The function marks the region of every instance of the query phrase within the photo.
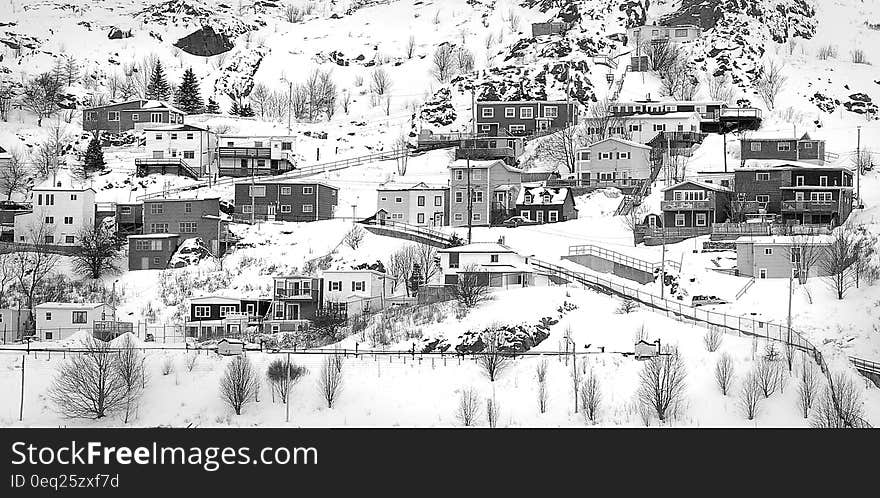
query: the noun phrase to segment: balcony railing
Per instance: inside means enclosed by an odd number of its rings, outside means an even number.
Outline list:
[[[756,118],[760,119],[762,116],[762,110],[755,108],[721,108],[721,119],[729,118]]]
[[[266,159],[271,157],[271,149],[266,147],[259,148],[255,147],[219,147],[218,151],[220,158],[226,158],[230,157],[237,158],[262,158]]]
[[[766,211],[768,207],[768,202],[756,201],[732,201],[736,210],[737,208],[741,213],[748,214],[756,214],[761,213]]]
[[[818,212],[825,213],[837,211],[838,203],[835,201],[810,201],[806,200],[802,201],[792,200],[787,200],[782,202],[782,212]]]
[[[490,159],[511,157],[515,157],[514,149],[509,147],[497,147],[493,148],[485,147],[486,148],[479,147],[475,148],[456,148],[456,159],[469,159],[473,160]]]
[[[705,211],[714,210],[714,199],[697,200],[667,200],[661,201],[661,209],[664,211]]]

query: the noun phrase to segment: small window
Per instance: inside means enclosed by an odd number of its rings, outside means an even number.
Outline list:
[[[828,177],[826,176],[820,176],[819,179],[819,186],[828,186]]]
[[[461,213],[455,213],[453,216],[454,221],[459,222],[463,221],[463,214]]]
[[[434,206],[442,206],[442,196],[435,196],[434,199]]]
[[[791,150],[791,143],[789,142],[779,142],[777,146],[778,146],[778,151],[781,152],[787,152]]]
[[[132,116],[132,121],[139,121],[139,114],[137,113],[133,113]]]
[[[185,213],[192,213],[192,203],[190,202],[186,202],[184,205],[185,209]]]
[[[682,38],[684,38],[688,36],[688,30],[686,29],[676,29],[675,32],[675,37]]]
[[[177,140],[178,136],[178,134],[176,133],[170,133],[170,139],[173,140]]]
[[[530,119],[534,118],[534,109],[530,107],[524,107],[520,109],[520,119]]]
[[[194,138],[194,133],[187,133],[186,135],[186,139],[189,140],[193,140]]]
[[[242,206],[242,213],[247,214],[249,214],[253,213],[253,206],[249,204],[247,204]]]
[[[680,227],[686,226],[685,225],[685,215],[683,214],[676,214],[675,217],[675,226]]]
[[[484,107],[481,111],[481,117],[486,118],[493,118],[494,116],[494,109],[490,107]]]
[[[129,206],[125,206],[120,208],[120,213],[124,215],[128,215],[132,214],[132,208]]]
[[[52,340],[53,338],[53,332],[48,332],[48,331],[44,333],[44,335],[46,340]]]
[[[695,225],[699,227],[705,227],[707,223],[707,215],[704,213],[696,213],[695,218]]]
[[[64,224],[68,225],[72,225],[74,222],[74,218],[72,217],[64,217]]]
[[[417,216],[417,223],[421,224],[425,223],[425,214],[423,213],[418,213]]]
[[[756,202],[765,204],[770,202],[770,195],[763,194],[765,195],[756,195]]]
[[[462,203],[463,201],[463,195],[464,195],[463,191],[456,191],[455,194],[455,202],[458,203]]]
[[[266,197],[266,186],[249,186],[249,195],[252,197]]]
[[[52,319],[52,312],[45,312],[45,320],[47,321],[51,321]]]
[[[403,202],[403,198],[399,196],[397,197],[395,197],[395,203],[401,203]]]
[[[424,196],[418,196],[417,199],[417,205],[421,207],[426,205],[426,197]]]
[[[551,222],[557,222],[559,219],[559,215],[558,211],[552,210],[554,211],[549,211],[548,216],[548,221]]]
[[[767,270],[762,268],[762,269],[759,270],[759,278],[762,279],[766,279],[767,277]]]
[[[490,257],[490,262],[493,263],[498,263],[499,261],[499,255],[497,254],[491,254]]]
[[[281,195],[291,195],[292,193],[292,187],[281,187]]]
[[[151,203],[150,206],[150,213],[153,215],[164,214],[164,205],[161,203]]]
[[[514,118],[516,114],[516,111],[514,107],[506,107],[505,110],[505,117],[508,118]]]
[[[157,133],[156,135],[155,133],[155,140],[162,140],[163,136],[161,133]]]
[[[804,149],[812,149],[813,147],[813,143],[811,142],[804,142]]]
[[[764,255],[769,256],[773,254],[773,249],[771,248],[765,248],[764,251]]]
[[[119,121],[119,112],[117,111],[111,111],[109,112],[108,113],[108,121],[117,122]]]
[[[195,157],[195,152],[193,151],[183,151],[183,158],[186,159],[194,159]]]
[[[291,205],[281,205],[281,213],[291,213],[292,211]]]
[[[303,213],[309,213],[313,212],[313,205],[311,204],[304,204],[302,207]]]
[[[45,217],[44,222],[48,225],[54,224],[54,217],[48,216],[50,217]]]
[[[545,118],[554,118],[558,117],[558,108],[555,106],[548,106],[543,109]]]
[[[757,173],[756,174],[756,181],[769,181],[770,179],[770,173],[768,172],[759,172]]]
[[[87,323],[86,311],[72,311],[72,324],[83,324]]]
[[[282,142],[281,145],[281,150],[292,150],[292,142]]]
[[[314,187],[308,186],[310,187],[303,187],[302,191],[303,195],[313,195],[314,193]]]
[[[477,222],[481,221],[481,213],[473,213],[473,221]]]

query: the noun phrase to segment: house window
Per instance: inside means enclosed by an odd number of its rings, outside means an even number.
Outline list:
[[[46,331],[44,335],[46,340],[52,340],[53,338],[53,334],[54,333]]]
[[[477,222],[481,221],[481,214],[479,213],[473,213],[473,218],[472,216],[473,221]]]
[[[49,206],[54,205],[54,194],[46,194],[45,199],[45,205]]]
[[[132,213],[132,208],[129,206],[125,206],[120,208],[120,214],[127,215],[131,215]]]
[[[308,186],[310,187],[303,187],[303,189],[302,191],[303,195],[313,195],[314,193],[314,187]]]
[[[791,150],[791,146],[790,142],[778,142],[777,147],[779,152],[787,152]]]
[[[425,196],[418,196],[417,199],[417,205],[420,206],[425,206],[426,200]]]
[[[455,180],[459,181],[463,180],[464,174],[464,170],[460,169],[456,169],[455,171],[454,169]]]
[[[695,218],[695,225],[699,227],[705,227],[706,225],[707,219],[707,215],[704,213],[696,213]]]
[[[491,125],[485,124],[481,124],[480,126],[480,130],[483,131],[488,131],[491,129]]]
[[[86,315],[86,311],[72,311],[72,324],[83,324],[87,323]]]
[[[179,229],[180,233],[197,233],[197,222],[179,222]]]
[[[424,213],[418,213],[417,216],[417,223],[422,224],[425,222],[425,217]]]
[[[505,118],[514,118],[516,113],[515,108],[511,107],[506,107],[505,110]]]
[[[512,133],[520,133],[525,131],[525,125],[509,125],[508,130]]]
[[[435,196],[434,199],[434,206],[442,206],[442,196]]]
[[[252,197],[266,197],[266,186],[249,186],[249,195]]]
[[[548,221],[552,223],[553,222],[557,222],[559,218],[559,214],[558,211],[553,210],[548,212]]]
[[[818,202],[829,202],[833,201],[833,197],[831,192],[812,192],[810,198],[811,201]]]
[[[455,194],[455,202],[458,203],[462,203],[463,201],[463,191],[456,191]]]
[[[520,119],[532,119],[534,116],[534,112],[533,108],[529,107],[524,107],[520,109]]]
[[[194,134],[192,133],[187,133],[186,135],[186,139],[189,140],[193,140],[194,138]]]
[[[478,203],[482,203],[484,200],[484,192],[482,191],[473,191],[473,201],[471,202]]]
[[[164,214],[164,204],[160,203],[151,203],[150,206],[150,213],[151,215],[155,215]]]
[[[820,176],[819,179],[819,186],[827,186],[828,184],[828,177],[826,176]]]
[[[497,254],[491,254],[490,257],[490,262],[493,263],[498,263],[499,261],[499,255]]]
[[[210,316],[210,306],[204,306],[200,305],[194,307],[194,316],[197,318],[205,318]]]
[[[773,249],[771,248],[765,248],[764,250],[764,254],[765,256],[769,256],[773,254]]]
[[[88,111],[86,114],[86,120],[88,121],[92,121],[96,120],[96,112],[94,111]]]
[[[150,116],[150,121],[153,122],[163,122],[162,115],[161,113],[151,113]]]
[[[543,109],[545,118],[554,118],[558,117],[558,108],[555,106],[548,106]]]
[[[281,150],[292,150],[292,142],[282,142],[281,145]]]
[[[675,37],[682,38],[687,37],[688,33],[688,29],[675,29]]]
[[[680,227],[681,227],[685,226],[685,215],[683,214],[676,214],[675,217],[675,226]]]
[[[45,312],[45,320],[47,321],[51,321],[52,319],[52,312]]]
[[[473,180],[480,180],[481,178],[481,171],[477,169],[478,170],[472,170],[471,172],[471,176]]]
[[[258,159],[256,162],[256,167],[259,168],[264,168],[266,165],[265,160],[261,159]]]
[[[155,133],[155,140],[162,140],[163,135],[161,133],[157,133],[156,135]]]
[[[242,206],[242,213],[247,214],[249,214],[253,213],[253,206],[249,204],[247,204]]]
[[[313,205],[311,204],[304,204],[302,207],[302,212],[305,213],[309,213],[313,212]]]
[[[75,240],[74,241],[74,236],[70,235],[66,235],[68,236],[65,236],[65,243],[68,244],[73,244]]]
[[[342,291],[342,282],[340,281],[330,281],[329,284],[329,290],[332,291]]]
[[[484,107],[481,112],[481,117],[486,118],[493,118],[494,116],[494,109],[489,107]]]
[[[68,225],[72,225],[74,222],[74,218],[72,217],[64,217],[64,224]]]
[[[168,233],[168,223],[151,223],[150,226],[150,233]]]
[[[770,179],[770,173],[768,172],[759,172],[757,173],[756,174],[756,181],[769,181]]]
[[[626,160],[630,158],[630,153],[628,152],[618,152],[618,159],[624,159]]]
[[[766,279],[767,277],[767,270],[763,268],[759,270],[759,278],[762,279]]]
[[[657,132],[664,131],[665,131],[665,124],[654,124],[653,127],[653,131]]]
[[[803,176],[797,176],[795,180],[796,180],[796,186],[802,186],[805,184],[805,180]]]
[[[292,193],[292,187],[281,187],[281,195],[291,195]]]
[[[770,199],[770,196],[765,194],[766,195],[756,195],[756,202],[764,204],[769,203]]]
[[[612,157],[612,153],[610,152],[600,152],[599,155],[599,159],[602,160],[610,160]]]
[[[178,136],[178,134],[176,133],[170,133],[170,139],[173,140],[177,140]]]
[[[521,210],[520,212],[520,216],[525,220],[530,220],[530,211],[526,210]]]
[[[811,142],[804,142],[804,149],[812,149],[813,147],[813,143]]]
[[[50,217],[45,217],[45,221],[44,219],[45,224],[50,224],[48,225],[54,224],[54,217],[48,216]]]
[[[640,132],[641,130],[641,125],[636,124],[633,124],[629,125],[629,131],[632,132]]]
[[[292,211],[291,205],[281,205],[281,213],[291,213]]]
[[[236,307],[234,306],[220,306],[219,311],[219,316],[222,317],[226,317],[228,314],[237,312],[236,311]]]
[[[462,213],[455,213],[453,216],[454,221],[459,222],[463,221],[463,217]]]
[[[365,282],[363,281],[353,281],[351,287],[353,292],[364,292],[365,290]]]
[[[108,121],[114,122],[118,122],[119,120],[119,112],[117,111],[112,111],[108,112]]]
[[[186,159],[194,159],[195,155],[194,151],[184,151],[183,154],[183,158]]]
[[[801,261],[801,250],[802,248],[795,246],[790,249],[790,262],[793,264],[799,264]]]
[[[581,161],[590,161],[590,155],[591,155],[590,151],[581,151],[579,155]]]
[[[255,141],[254,143],[254,147],[257,148],[262,148],[263,146],[263,142],[261,141]]]

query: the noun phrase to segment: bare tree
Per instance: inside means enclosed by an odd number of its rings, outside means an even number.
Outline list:
[[[422,281],[426,284],[430,282],[439,272],[438,255],[437,248],[426,244],[419,244],[417,247],[417,260],[420,270],[422,273]]]
[[[261,83],[259,83],[254,85],[249,96],[249,101],[255,108],[255,110],[261,119],[265,119],[270,99],[272,92],[267,86]]]
[[[849,376],[843,373],[828,374],[828,382],[821,396],[818,400],[811,421],[811,426],[817,428],[865,428],[869,426],[864,418],[863,401],[856,385]]]
[[[479,409],[480,399],[475,389],[471,388],[464,388],[461,392],[458,406],[456,410],[456,417],[462,426],[469,427],[475,423],[479,414]]]
[[[12,109],[12,105],[17,96],[17,92],[11,83],[7,81],[0,81],[0,120],[6,122],[9,118],[9,113]]]
[[[821,263],[826,253],[825,248],[818,244],[815,236],[808,234],[800,234],[792,236],[792,244],[789,248],[789,258],[797,273],[797,278],[801,284],[806,283],[814,267]]]
[[[707,73],[705,84],[711,100],[730,103],[734,102],[736,95],[736,90],[732,83],[729,73],[725,72],[721,74],[712,75]]]
[[[0,165],[0,193],[6,194],[7,200],[11,200],[14,194],[22,193],[26,193],[32,173],[31,169],[18,150],[11,150],[9,153],[9,160]]]
[[[135,343],[130,334],[124,337],[116,355],[114,366],[117,374],[123,383],[125,390],[124,422],[127,423],[133,411],[137,409],[141,397],[146,384],[146,375],[144,365],[144,356]]]
[[[732,358],[728,353],[723,353],[716,364],[715,371],[715,378],[723,396],[727,396],[734,376],[734,366]]]
[[[220,383],[220,393],[222,400],[233,409],[237,415],[241,415],[243,406],[256,398],[259,388],[259,377],[250,359],[242,355],[233,358],[231,362],[227,364],[225,372]]]
[[[192,352],[188,353],[185,359],[185,366],[188,372],[192,372],[197,364],[199,354]]]
[[[349,114],[350,107],[351,103],[351,92],[348,90],[344,90],[342,94],[342,98],[341,103],[343,111],[346,115]]]
[[[51,116],[57,112],[59,108],[61,88],[61,81],[50,73],[44,73],[27,82],[23,90],[20,100],[22,108],[28,110],[37,116],[37,125],[41,127],[43,119]]]
[[[689,101],[694,99],[700,87],[700,80],[692,71],[689,65],[684,61],[680,61],[669,67],[663,69],[658,73],[661,79],[661,94],[679,100]]]
[[[359,225],[355,225],[346,234],[343,241],[347,246],[354,250],[358,249],[362,242],[365,236],[365,230]]]
[[[111,274],[119,271],[119,258],[122,247],[122,242],[116,235],[112,229],[106,225],[101,225],[84,227],[78,234],[76,238],[77,245],[72,256],[72,265],[74,270],[86,277],[93,279],[97,279],[106,274]]]
[[[670,414],[670,409],[675,410],[684,399],[686,392],[686,378],[687,374],[684,360],[676,347],[665,347],[663,352],[659,355],[646,362],[639,375],[640,382],[638,390],[638,399],[643,405],[653,408],[662,424]]]
[[[579,149],[589,144],[589,138],[585,131],[584,125],[574,125],[563,128],[556,132],[541,138],[535,151],[536,157],[543,161],[556,165],[565,166],[565,173],[570,174],[576,172],[576,154]]]
[[[393,85],[390,76],[385,69],[381,67],[377,67],[370,75],[370,91],[380,97],[386,95],[391,89]]]
[[[490,428],[497,428],[500,418],[501,414],[501,410],[500,405],[494,398],[487,398],[486,408],[486,412],[487,422]]]
[[[764,397],[768,398],[774,394],[780,387],[781,378],[780,373],[779,362],[765,357],[760,359],[754,371],[757,382]]]
[[[448,83],[455,74],[456,70],[455,49],[450,43],[442,43],[436,48],[432,59],[431,74],[435,78],[442,84]]]
[[[343,372],[341,366],[341,362],[332,356],[327,356],[322,364],[318,380],[318,389],[327,404],[328,408],[333,408],[333,405],[341,394],[343,386]]]
[[[602,402],[602,395],[598,378],[591,369],[589,374],[583,382],[580,391],[580,397],[582,412],[585,419],[594,424],[596,423]]]
[[[723,340],[723,334],[718,328],[714,327],[710,327],[704,336],[703,340],[705,347],[708,352],[713,352],[717,351],[721,344]]]
[[[547,373],[548,363],[546,359],[539,362],[536,366],[536,377],[538,385],[537,397],[540,413],[545,414],[548,400],[547,383]]]
[[[460,270],[457,275],[457,281],[452,290],[453,295],[461,307],[466,309],[470,309],[475,307],[489,298],[488,274],[483,272],[475,265],[468,265]]]
[[[414,53],[415,45],[415,39],[414,35],[410,35],[406,43],[405,48],[405,54],[407,59],[412,59]]]
[[[765,104],[771,111],[774,109],[776,100],[779,95],[786,84],[787,78],[783,72],[783,66],[779,64],[774,60],[770,60],[760,69],[756,77],[755,83],[758,92]]]
[[[460,74],[467,74],[473,71],[475,66],[475,59],[473,54],[470,50],[463,46],[456,49],[455,56],[459,75]]]
[[[587,145],[612,137],[616,137],[626,139],[630,139],[632,134],[626,125],[626,118],[618,115],[612,111],[612,103],[607,98],[591,104],[588,109],[582,125],[582,136],[580,140],[581,144]]]
[[[395,142],[395,147],[399,150],[404,152],[396,158],[397,171],[401,177],[406,175],[409,157],[409,142],[407,136],[402,133],[397,138]],[[386,113],[390,112],[390,109],[386,109]]]
[[[798,390],[798,405],[805,419],[809,417],[810,411],[815,401],[819,395],[819,378],[816,374],[812,364],[804,360],[802,367],[801,375]]]
[[[477,358],[477,362],[489,378],[491,382],[495,382],[511,364],[511,358],[508,353],[503,351],[503,334],[499,329],[492,327],[483,333],[481,337],[484,347]]]
[[[664,40],[662,41],[650,41],[644,42],[641,49],[642,53],[647,56],[649,69],[654,72],[661,73],[680,64],[686,58],[686,54],[679,44]]]
[[[119,374],[116,357],[109,349],[109,345],[88,336],[83,345],[84,352],[74,356],[63,362],[47,394],[63,416],[70,418],[84,418],[101,419],[126,406],[128,398],[128,392],[125,381]]]
[[[853,230],[848,227],[839,227],[832,235],[832,239],[826,249],[825,257],[821,261],[821,267],[828,285],[832,288],[839,300],[843,299],[848,290],[854,286],[853,272],[861,249],[859,240]]]
[[[755,371],[749,373],[743,381],[739,395],[739,402],[740,406],[748,420],[754,420],[757,415],[761,399],[761,388]]]
[[[287,402],[294,385],[303,377],[308,374],[308,370],[303,366],[291,362],[278,359],[271,362],[267,369],[267,378],[270,384],[273,400],[277,393],[282,404]]]
[[[416,245],[406,245],[391,255],[385,266],[387,274],[391,279],[392,287],[392,292],[396,291],[398,285],[403,284],[406,288],[408,296],[410,290],[406,283],[411,275],[414,264],[418,261],[418,251]]]
[[[629,232],[633,234],[633,242],[636,246],[636,240],[635,236],[641,227],[648,212],[648,208],[644,205],[640,205],[633,208],[627,214],[622,217],[624,225]]]
[[[52,233],[43,222],[30,227],[26,235],[26,241],[31,247],[26,250],[21,250],[14,253],[13,270],[18,288],[25,297],[31,316],[35,316],[34,305],[34,299],[37,291],[47,278],[55,269],[59,259],[58,255],[51,251],[47,243],[47,238]]]

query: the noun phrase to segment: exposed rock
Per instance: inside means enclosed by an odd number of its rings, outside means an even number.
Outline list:
[[[231,50],[235,46],[226,34],[215,32],[212,26],[205,26],[177,41],[174,45],[188,54],[205,57],[211,57]]]
[[[120,28],[113,26],[110,30],[108,34],[108,39],[121,39],[133,37],[130,29],[124,31]]]
[[[168,268],[180,268],[194,265],[213,256],[201,238],[196,237],[183,241],[169,261]]]

